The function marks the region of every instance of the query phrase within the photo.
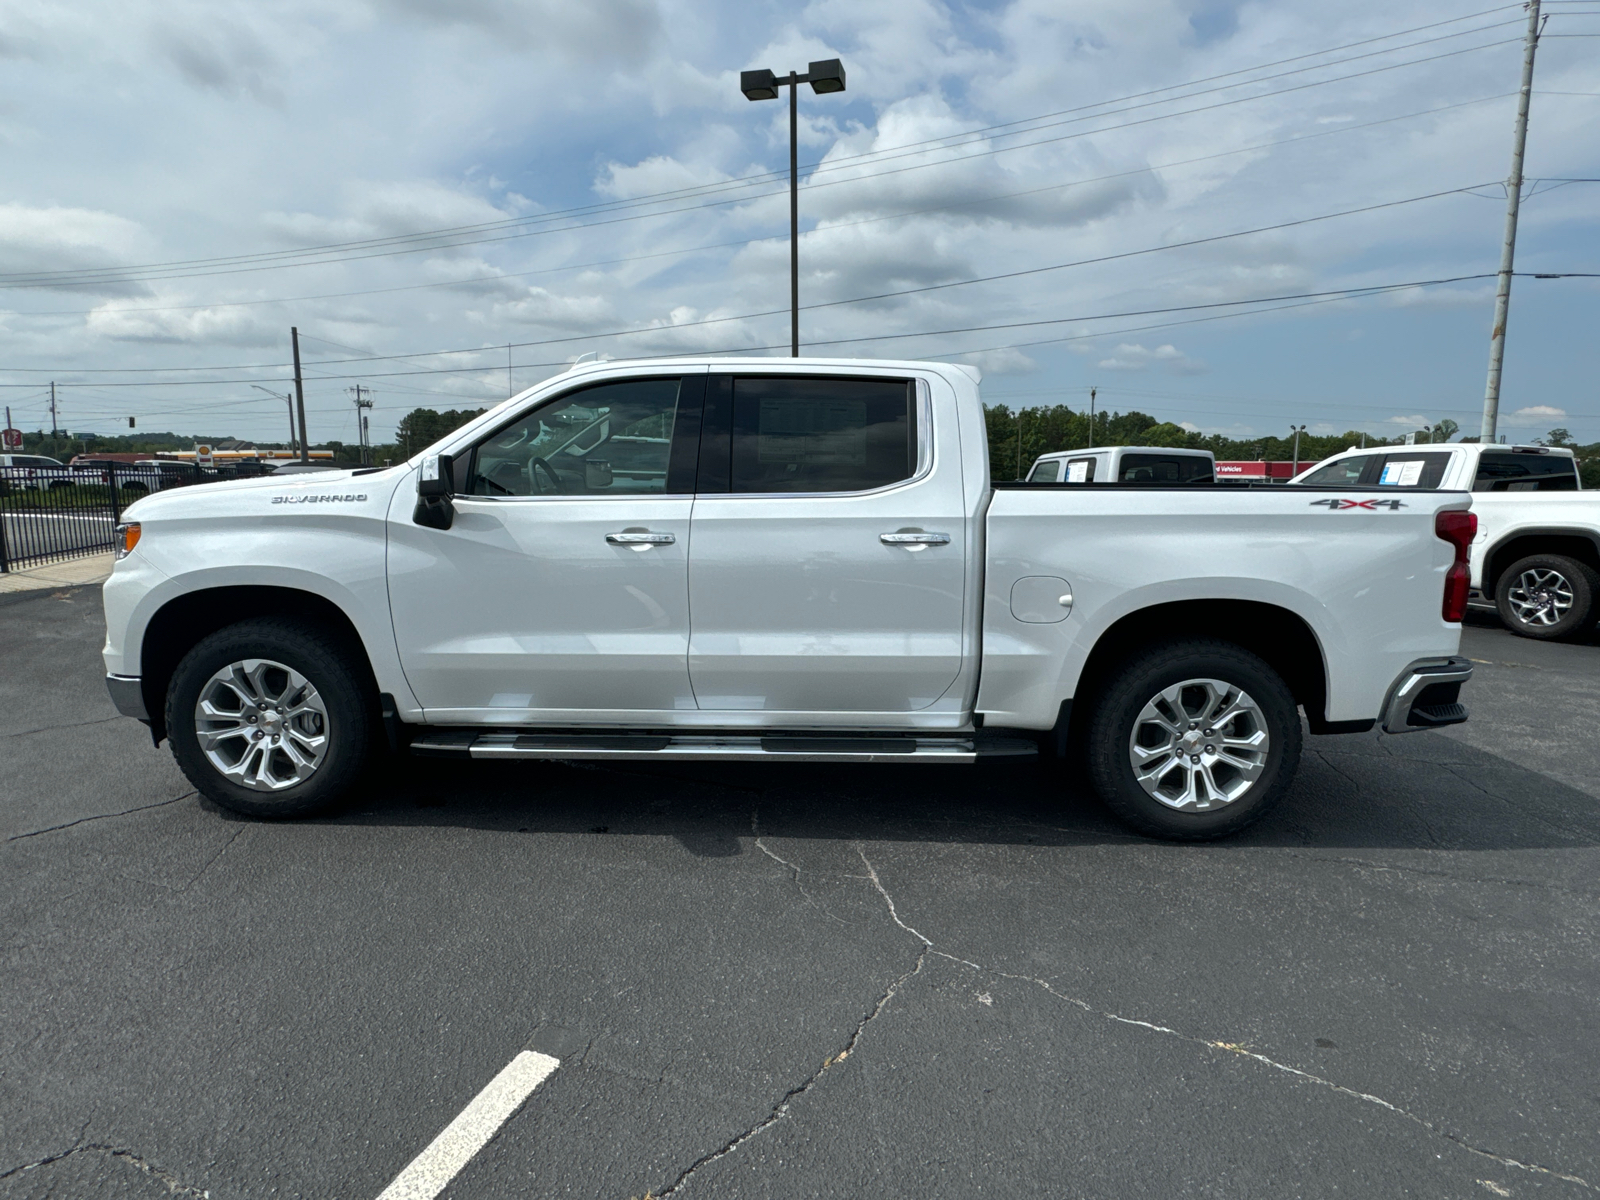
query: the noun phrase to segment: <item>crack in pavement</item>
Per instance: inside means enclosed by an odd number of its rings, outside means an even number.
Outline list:
[[[914,966],[889,984],[873,1006],[857,1025],[843,1048],[825,1059],[819,1067],[801,1083],[787,1091],[763,1119],[692,1163],[670,1184],[660,1192],[647,1192],[645,1196],[658,1200],[665,1200],[687,1185],[695,1173],[704,1167],[736,1151],[740,1146],[787,1116],[793,1102],[812,1088],[829,1069],[848,1058],[860,1041],[868,1025],[881,1014],[898,991],[907,981],[921,972],[930,950],[925,946],[918,954]]]
[[[1375,871],[1424,876],[1469,883],[1536,888],[1592,899],[1600,897],[1600,891],[1587,891],[1545,881],[1504,877],[1470,875],[1406,864],[1384,863],[1348,856],[1284,851],[1285,857],[1311,861],[1339,863]]]
[[[1538,1164],[1521,1161],[1474,1145],[1421,1116],[1372,1094],[1362,1092],[1273,1059],[1239,1044],[1204,1038],[1166,1026],[1100,1009],[1088,1002],[1060,991],[1046,979],[1001,971],[937,949],[929,938],[901,918],[892,897],[884,886],[862,847],[858,845],[857,850],[869,873],[868,877],[884,899],[894,923],[918,939],[924,945],[917,970],[921,970],[921,959],[931,954],[982,972],[1037,985],[1051,995],[1080,1009],[1086,1013],[1109,1021],[1142,1029],[1208,1049],[1224,1051],[1254,1061],[1312,1084],[1381,1108],[1414,1123],[1465,1151],[1509,1167],[1543,1175],[1597,1192],[1600,1188],[1581,1177]]]
[[[100,1143],[77,1144],[65,1151],[1,1172],[1,1180],[85,1153],[98,1154],[133,1167],[160,1181],[171,1195],[209,1200],[210,1191],[183,1183],[174,1176],[137,1155],[131,1149]]]
[[[11,733],[0,733],[0,737],[19,737],[34,734],[72,728],[80,728],[88,726],[109,723],[122,719],[120,714],[109,717],[79,722],[75,722],[10,732]]]
[[[845,925],[850,924],[829,911],[811,896],[800,882],[801,867],[781,857],[765,845],[759,824],[759,810],[753,807],[751,813],[751,829],[755,846],[771,859],[790,869],[793,873],[792,881],[806,902],[831,919]]]
[[[125,816],[170,805],[195,795],[193,790],[170,799],[132,808],[118,812],[92,815],[54,826],[10,836],[5,839],[6,844],[66,829],[89,822]]]

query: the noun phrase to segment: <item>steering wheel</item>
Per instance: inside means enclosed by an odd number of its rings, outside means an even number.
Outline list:
[[[559,494],[562,490],[562,484],[558,475],[544,458],[534,455],[529,461],[529,469],[530,481],[538,494]],[[547,475],[551,485],[548,490],[540,486],[538,475],[541,470]]]

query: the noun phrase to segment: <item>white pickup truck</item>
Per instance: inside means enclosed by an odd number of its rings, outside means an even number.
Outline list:
[[[1600,492],[1584,492],[1572,450],[1537,445],[1457,444],[1351,450],[1329,458],[1291,480],[1292,484],[1332,487],[1347,486],[1399,495],[1422,491],[1471,491],[1479,526],[1472,547],[1470,605],[1497,611],[1507,627],[1518,635],[1544,639],[1570,637],[1586,632],[1600,616]]]
[[[1261,816],[1287,789],[1301,752],[1301,709],[1312,733],[1417,730],[1467,719],[1457,694],[1472,668],[1457,655],[1473,521],[1468,494],[1433,492],[1348,507],[1346,489],[992,485],[976,370],[924,362],[706,358],[580,366],[502,404],[409,461],[391,468],[250,480],[152,494],[130,507],[105,595],[108,685],[121,712],[148,722],[201,793],[241,813],[284,817],[324,808],[354,786],[378,753],[405,752],[478,758],[968,763],[988,755],[1060,754],[1060,786],[1085,777],[1120,818],[1148,834],[1193,839],[1224,835]]]

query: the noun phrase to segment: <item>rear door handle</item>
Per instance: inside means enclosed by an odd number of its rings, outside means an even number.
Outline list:
[[[882,544],[891,545],[921,546],[932,545],[945,545],[951,543],[951,534],[936,532],[896,532],[879,534]]]
[[[670,545],[675,543],[675,537],[672,533],[662,532],[618,532],[606,534],[606,540],[609,544],[622,546],[645,547],[656,545]]]

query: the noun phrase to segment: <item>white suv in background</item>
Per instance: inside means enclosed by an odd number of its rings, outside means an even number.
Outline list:
[[[16,490],[44,490],[71,482],[70,472],[67,467],[58,460],[47,456],[22,454],[0,454],[0,479]]]
[[[1471,559],[1473,606],[1496,609],[1509,630],[1520,635],[1543,639],[1573,636],[1588,630],[1600,615],[1600,492],[1583,492],[1576,459],[1570,449],[1532,445],[1455,444],[1431,446],[1352,449],[1325,460],[1290,480],[1291,484],[1387,491],[1471,491],[1478,524]]]

